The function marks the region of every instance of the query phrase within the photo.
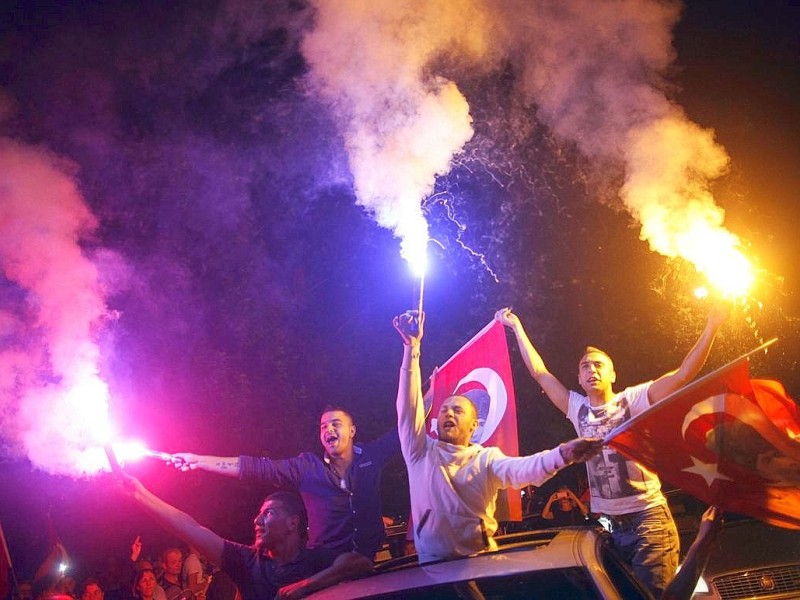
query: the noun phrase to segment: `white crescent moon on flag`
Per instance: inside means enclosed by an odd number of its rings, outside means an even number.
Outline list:
[[[725,398],[726,394],[719,394],[705,399],[695,404],[692,408],[686,415],[683,422],[681,432],[684,439],[687,430],[693,421],[702,416],[708,414],[725,412]]]
[[[490,397],[490,405],[483,431],[481,439],[477,442],[481,444],[490,438],[498,426],[506,411],[508,398],[507,390],[502,379],[497,372],[492,369],[484,367],[480,367],[473,370],[458,382],[453,393],[454,393],[464,384],[475,381],[483,385]]]
[[[725,412],[725,400],[726,394],[717,394],[717,395],[709,397],[695,404],[685,417],[682,426],[681,431],[683,439],[685,440],[686,431],[695,420],[706,414],[721,413]],[[693,456],[690,457],[694,466],[682,469],[684,471],[696,474],[703,478],[710,489],[715,480],[731,480],[731,478],[718,471],[718,466],[717,462],[711,463],[705,463]]]

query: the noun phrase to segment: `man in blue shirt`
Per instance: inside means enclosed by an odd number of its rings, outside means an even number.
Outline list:
[[[382,468],[400,450],[397,430],[393,429],[369,443],[354,445],[356,427],[349,412],[339,407],[327,407],[321,416],[319,437],[324,450],[323,456],[307,452],[290,459],[272,459],[265,457],[221,457],[179,453],[173,455],[173,464],[182,471],[199,469],[228,476],[260,481],[279,487],[296,489],[302,497],[308,512],[309,524],[309,548],[324,548],[339,552],[356,551],[372,560],[383,543],[384,533],[380,497],[380,481]]]

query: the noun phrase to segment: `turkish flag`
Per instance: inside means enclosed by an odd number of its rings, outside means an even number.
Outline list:
[[[504,326],[493,320],[432,374],[432,400],[429,424],[429,435],[436,438],[438,408],[446,398],[456,394],[466,396],[475,404],[479,414],[479,425],[471,441],[486,446],[495,446],[508,456],[519,456],[516,407],[510,360]],[[498,494],[498,505],[496,516],[498,520],[522,520],[521,497],[518,491],[507,490]]]
[[[746,356],[684,387],[610,433],[605,440],[613,447],[656,473],[664,480],[685,490],[706,503],[719,505],[725,510],[748,515],[780,527],[800,529],[800,410],[778,381],[750,380],[749,363]]]

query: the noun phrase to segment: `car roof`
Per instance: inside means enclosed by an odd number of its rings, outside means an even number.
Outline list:
[[[467,557],[419,565],[413,557],[406,557],[380,565],[376,569],[376,574],[352,581],[344,582],[309,596],[315,600],[332,600],[366,598],[436,585],[454,583],[490,577],[499,577],[543,570],[577,567],[585,568],[588,563],[597,563],[589,557],[595,557],[600,534],[597,530],[589,528],[563,528],[513,534],[496,538],[501,547],[496,551],[488,551]]]

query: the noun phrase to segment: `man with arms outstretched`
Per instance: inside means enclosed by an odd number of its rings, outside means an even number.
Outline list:
[[[493,537],[497,528],[495,513],[497,490],[511,487],[539,486],[568,464],[585,461],[601,450],[602,440],[578,439],[562,444],[557,448],[524,457],[507,457],[496,447],[485,447],[469,442],[478,425],[477,409],[467,397],[456,395],[445,399],[438,413],[438,440],[427,436],[421,389],[419,358],[424,326],[424,312],[418,322],[416,312],[408,312],[395,318],[393,323],[405,343],[397,397],[398,426],[402,451],[408,470],[415,543],[420,563],[458,557],[497,547]]]
[[[673,393],[693,379],[705,363],[718,330],[727,317],[727,309],[715,307],[710,314],[704,330],[677,370],[669,372],[655,380],[627,388],[618,394],[613,391],[616,375],[611,358],[604,351],[588,346],[579,362],[578,381],[586,396],[566,388],[546,367],[543,360],[530,341],[518,317],[507,308],[496,312],[496,319],[513,330],[523,359],[531,374],[554,405],[566,415],[579,435],[603,437],[616,427]],[[592,513],[601,513],[610,522],[613,540],[639,579],[658,598],[675,573],[678,565],[679,543],[678,533],[656,475],[609,447],[586,463],[591,493],[590,505]]]
[[[381,470],[399,450],[399,442],[396,429],[392,429],[374,441],[363,444],[354,444],[356,427],[349,412],[340,407],[327,407],[321,415],[319,435],[324,451],[323,455],[305,452],[294,458],[276,460],[264,457],[220,457],[181,453],[173,454],[173,464],[182,471],[199,469],[229,476],[265,482],[271,485],[295,489],[300,493],[307,508],[309,519],[309,547],[331,549],[339,552],[356,551],[372,560],[383,543],[384,533],[380,497]]]

